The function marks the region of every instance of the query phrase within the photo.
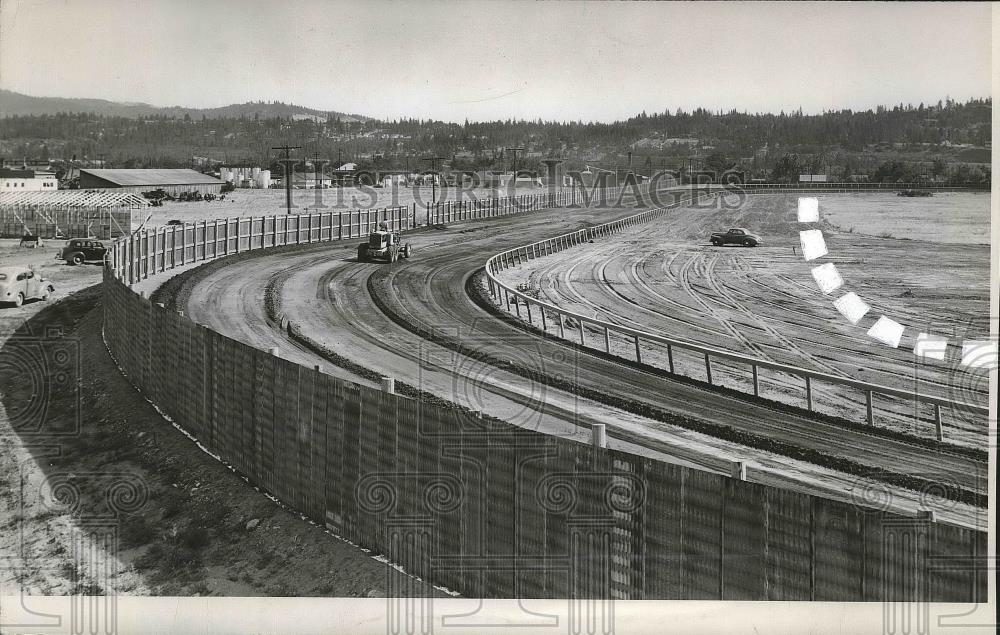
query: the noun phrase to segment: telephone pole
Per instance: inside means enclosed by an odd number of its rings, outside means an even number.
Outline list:
[[[284,160],[282,164],[285,166],[285,179],[286,201],[286,213],[290,214],[292,205],[291,204],[291,183],[293,171],[290,164],[290,150],[295,149],[300,149],[302,146],[292,146],[285,145],[281,146],[271,147],[272,150],[279,150],[284,152]]]
[[[517,151],[524,151],[524,147],[509,147],[505,149],[513,152],[512,167],[514,178],[516,183],[517,171],[516,163],[517,157]]]
[[[446,157],[433,157],[421,159],[423,160],[431,162],[432,184],[432,204],[436,205],[436,193],[437,161],[446,160]],[[426,206],[427,212],[427,225],[430,226],[430,205]]]

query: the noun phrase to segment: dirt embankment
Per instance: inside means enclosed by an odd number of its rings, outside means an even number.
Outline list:
[[[3,388],[0,415],[0,509],[0,552],[20,555],[21,568],[0,571],[0,594],[25,592],[34,594],[107,593],[142,595],[307,596],[386,596],[391,579],[396,588],[412,588],[416,582],[253,490],[240,476],[197,448],[189,438],[166,422],[125,379],[114,365],[101,339],[100,286],[94,286],[39,311],[9,336],[0,350],[0,384]],[[97,546],[108,566],[74,559],[73,542]],[[109,526],[117,532],[117,543],[100,543]],[[78,392],[52,386],[72,386],[79,377]],[[59,350],[68,350],[71,358],[60,357]]]

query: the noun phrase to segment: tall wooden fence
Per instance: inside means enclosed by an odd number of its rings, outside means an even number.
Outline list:
[[[128,284],[183,262],[249,249],[342,236],[344,231],[326,215],[218,221],[184,229],[150,230],[116,244],[104,273],[104,336],[109,350],[131,383],[204,446],[264,490],[347,539],[388,557],[411,573],[474,597],[527,597],[888,601],[892,600],[985,601],[986,533],[747,482],[522,429],[501,421],[368,388],[293,363],[216,333],[135,293]],[[366,221],[342,225],[363,233]],[[405,223],[388,210],[389,222]]]

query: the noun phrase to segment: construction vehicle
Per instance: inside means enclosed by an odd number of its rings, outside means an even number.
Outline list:
[[[394,262],[400,258],[409,258],[412,252],[410,244],[402,242],[399,232],[393,232],[389,230],[387,222],[383,221],[379,223],[378,229],[370,234],[367,242],[358,245],[358,262],[368,262],[374,260],[384,260],[388,262]]]

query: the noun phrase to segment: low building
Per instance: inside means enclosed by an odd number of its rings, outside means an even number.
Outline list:
[[[16,169],[0,168],[0,192],[5,193],[28,191],[53,191],[58,189],[58,182],[53,173],[48,171],[42,172],[28,169],[20,170]]]
[[[310,172],[308,173],[294,173],[292,176],[292,185],[293,189],[323,189],[331,187],[333,182],[331,177],[325,174],[318,174]]]
[[[224,182],[217,178],[189,169],[80,169],[80,189],[109,189],[140,194],[146,191],[161,189],[172,195],[176,196],[183,192],[197,192],[201,194],[219,194]]]

